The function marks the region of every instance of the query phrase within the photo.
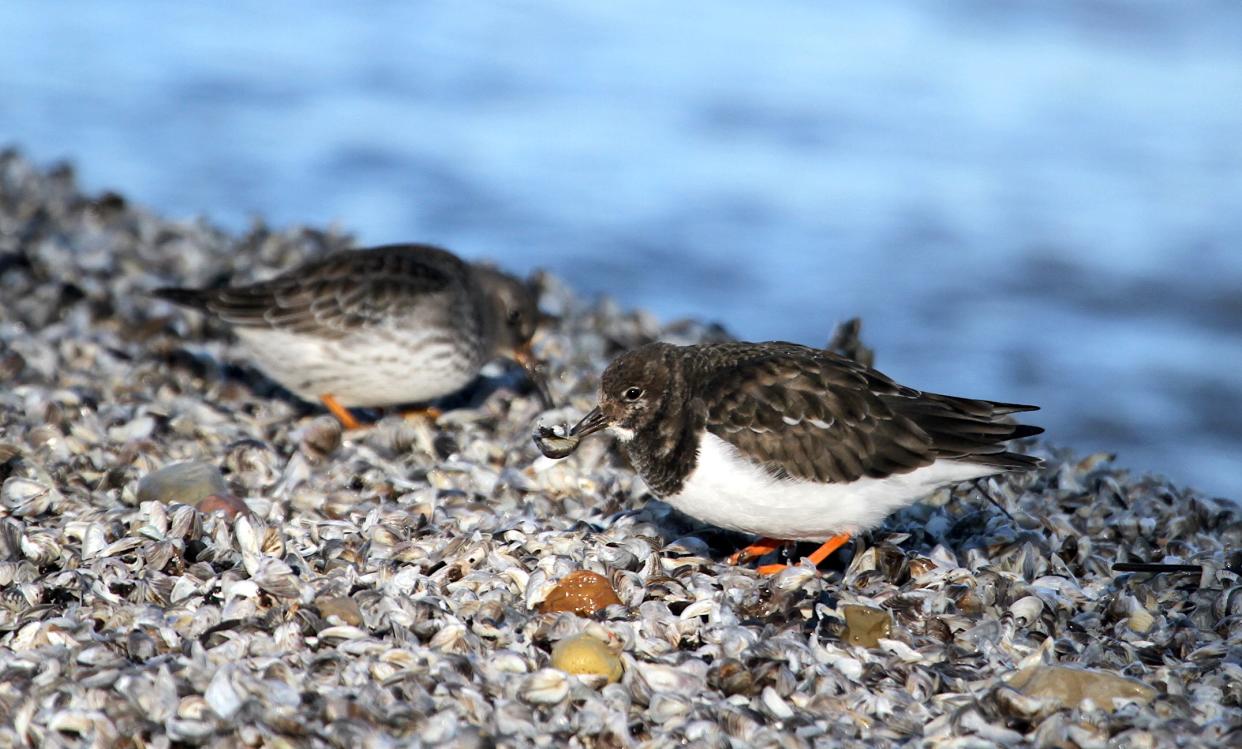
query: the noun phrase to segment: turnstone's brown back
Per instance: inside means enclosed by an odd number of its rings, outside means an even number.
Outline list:
[[[759,344],[731,343],[698,347],[687,352],[690,376],[704,405],[705,429],[782,475],[820,482],[849,482],[863,477],[878,478],[908,472],[942,459],[972,462],[1004,470],[1027,469],[1039,466],[1039,459],[1006,450],[1005,442],[1042,433],[1042,428],[1001,420],[1010,414],[1039,410],[1036,406],[971,399],[924,392],[900,385],[881,373],[833,353],[788,343],[775,342]]]

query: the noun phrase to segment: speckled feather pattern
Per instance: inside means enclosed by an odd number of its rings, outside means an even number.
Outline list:
[[[268,328],[328,338],[340,338],[366,327],[389,327],[425,317],[429,310],[452,310],[475,324],[462,327],[463,332],[478,335],[478,312],[470,314],[473,291],[469,284],[469,266],[450,252],[426,245],[396,245],[367,249],[342,251],[285,272],[273,279],[239,287],[197,290],[181,289],[160,290],[166,298],[205,310],[233,326]]]

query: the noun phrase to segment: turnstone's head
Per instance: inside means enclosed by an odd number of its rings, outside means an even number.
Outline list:
[[[536,288],[531,284],[489,267],[475,265],[473,271],[483,295],[484,330],[494,355],[511,359],[521,365],[547,405],[551,405],[551,398],[544,378],[539,370],[539,363],[533,356],[531,343],[540,322]]]
[[[647,345],[621,355],[610,364],[602,375],[599,405],[585,416],[571,431],[572,436],[582,437],[608,427],[625,442],[660,417],[664,400],[669,397],[675,369],[672,353],[675,348],[667,344],[656,343]]]

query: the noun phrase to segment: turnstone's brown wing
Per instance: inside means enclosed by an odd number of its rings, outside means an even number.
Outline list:
[[[882,374],[831,353],[791,344],[761,344],[717,371],[701,391],[706,409],[706,429],[778,475],[820,482],[849,482],[865,476],[877,478],[909,472],[940,459],[960,460],[998,467],[998,471],[1035,467],[1039,459],[1006,451],[1004,441],[1040,433],[1041,428],[999,421],[1000,416],[1037,407],[958,398],[921,392],[899,385]]]
[[[171,288],[155,290],[156,296],[212,313],[221,320],[237,326],[263,327],[328,336],[339,336],[349,330],[390,321],[428,295],[445,291],[455,283],[463,283],[466,274],[464,262],[449,252],[426,245],[392,245],[372,249],[343,251],[293,269],[269,280],[241,287],[194,290]]]

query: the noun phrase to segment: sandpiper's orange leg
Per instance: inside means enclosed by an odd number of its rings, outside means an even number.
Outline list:
[[[726,561],[730,564],[741,564],[779,549],[788,542],[782,540],[763,537],[746,547],[732,554]]]
[[[405,419],[409,420],[418,419],[425,419],[433,423],[437,421],[444,413],[441,409],[434,407],[425,407],[423,408],[417,408],[401,412],[401,416]]]
[[[814,552],[807,557],[813,565],[817,566],[852,539],[849,533],[841,533],[827,540]],[[787,568],[788,565],[780,564],[772,564],[758,567],[756,571],[763,575],[771,575],[776,574]]]
[[[360,424],[355,417],[330,394],[323,394],[320,399],[323,404],[341,423],[344,429],[349,430],[359,429]]]

